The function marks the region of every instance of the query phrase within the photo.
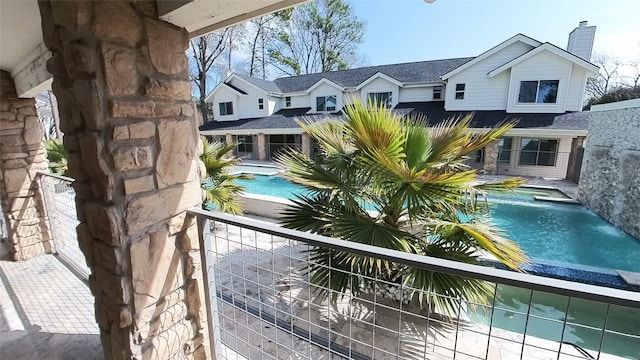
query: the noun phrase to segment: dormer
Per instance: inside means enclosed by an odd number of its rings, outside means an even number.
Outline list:
[[[356,90],[360,92],[360,100],[364,103],[375,101],[378,103],[385,103],[387,107],[392,108],[396,106],[399,100],[399,89],[404,86],[401,82],[385,74],[378,72],[364,81],[356,87]]]
[[[338,84],[325,78],[324,77],[306,90],[306,93],[309,94],[311,109],[308,113],[333,113],[338,111],[344,106],[343,93],[346,89]]]

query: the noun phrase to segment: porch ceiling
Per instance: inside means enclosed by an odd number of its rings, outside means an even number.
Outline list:
[[[299,4],[309,0],[157,0],[159,17],[180,27],[185,27],[191,36],[197,36],[256,17]],[[43,41],[40,12],[36,0],[0,0],[0,69],[11,72],[15,79],[16,73],[26,69],[43,72],[42,68],[46,62],[40,50],[47,51],[41,45]],[[19,95],[33,96],[29,90],[43,85],[42,76],[31,76],[23,73],[20,77],[28,80],[17,85]]]

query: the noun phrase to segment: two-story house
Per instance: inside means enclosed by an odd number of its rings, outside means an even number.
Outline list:
[[[506,120],[518,120],[517,126],[493,145],[474,155],[469,164],[491,173],[567,178],[573,178],[580,159],[576,152],[580,151],[587,132],[586,115],[580,114],[587,78],[599,69],[589,62],[596,28],[582,21],[570,34],[566,51],[550,43],[544,43],[521,34],[516,35],[475,57],[436,60],[366,67],[347,70],[280,78],[270,81],[233,74],[217,86],[205,100],[213,105],[215,119],[200,128],[203,135],[218,137],[223,141],[239,143],[238,154],[261,160],[270,160],[279,149],[289,146],[296,146],[313,156],[314,146],[297,123],[298,119],[322,120],[331,117],[340,119],[342,106],[356,98],[364,102],[375,100],[384,103],[400,115],[424,115],[432,125],[449,118],[474,113],[473,127],[478,129],[495,125]]]

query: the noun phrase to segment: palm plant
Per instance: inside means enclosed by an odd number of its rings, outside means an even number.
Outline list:
[[[61,141],[56,139],[49,139],[45,141],[45,147],[49,164],[50,169],[53,173],[65,176],[69,176],[67,153]]]
[[[252,179],[252,177],[244,174],[238,175],[233,175],[228,172],[230,167],[239,163],[242,159],[231,155],[237,144],[225,144],[217,142],[210,142],[203,136],[203,152],[199,159],[203,162],[206,171],[206,175],[202,182],[202,187],[205,191],[206,195],[206,200],[202,206],[206,209],[215,209],[219,211],[237,214],[242,212],[239,194],[246,189],[242,186],[238,185],[233,181],[241,179]]]
[[[518,271],[527,260],[519,247],[491,225],[488,218],[488,203],[482,200],[484,187],[510,188],[523,184],[517,179],[479,186],[473,184],[477,174],[464,163],[470,154],[500,137],[514,126],[510,123],[475,134],[470,130],[471,116],[447,121],[443,124],[427,129],[425,120],[420,118],[400,119],[383,106],[355,104],[346,107],[346,121],[326,122],[322,124],[301,123],[306,132],[320,145],[321,153],[317,160],[313,160],[299,150],[289,150],[276,159],[286,170],[283,176],[307,189],[281,217],[284,226],[380,247],[475,264],[479,263],[478,250],[486,251],[511,268]],[[370,257],[316,247],[311,250],[310,280],[322,289],[330,289],[334,301],[341,294],[375,290],[374,278],[412,289],[410,298],[446,316],[454,314],[458,307],[457,298],[484,304],[493,289],[482,281],[422,270]],[[329,290],[319,291],[328,296]]]

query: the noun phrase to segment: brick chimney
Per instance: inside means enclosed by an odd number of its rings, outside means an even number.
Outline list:
[[[569,35],[567,47],[567,51],[587,61],[590,61],[593,48],[593,43],[594,41],[596,26],[587,26],[587,21],[581,21],[578,27],[573,30]]]

